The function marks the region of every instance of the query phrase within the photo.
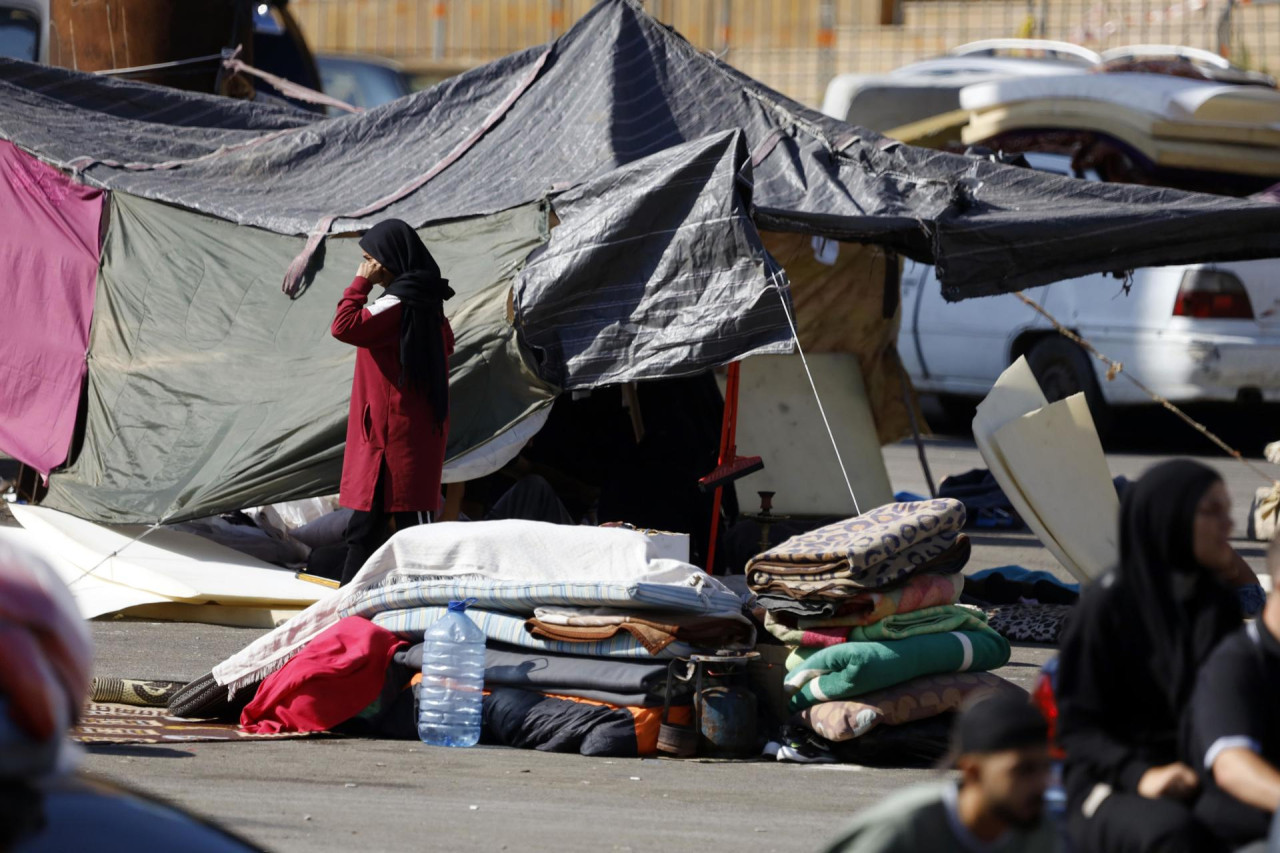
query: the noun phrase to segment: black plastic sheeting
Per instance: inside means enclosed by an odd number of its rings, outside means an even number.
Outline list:
[[[601,178],[615,169],[668,149],[735,129],[742,131],[753,162],[753,218],[759,227],[886,245],[920,261],[935,262],[948,299],[985,295],[1093,272],[1170,263],[1280,256],[1280,208],[1255,202],[1136,186],[1088,183],[903,145],[809,110],[704,54],[644,13],[635,0],[603,0],[554,44],[517,53],[365,114],[316,120],[275,107],[241,103],[5,61],[0,62],[0,135],[56,165],[77,169],[91,182],[285,234],[359,230],[386,216],[400,216],[415,225],[499,211]],[[435,170],[422,186],[389,203],[395,189],[414,186]]]
[[[516,280],[519,340],[532,353],[543,379],[568,389],[687,375],[749,354],[791,353],[790,304],[785,275],[765,250],[749,214],[751,169],[743,135],[735,131],[672,148],[556,197],[553,207],[563,224],[552,232],[550,243],[536,250]]]

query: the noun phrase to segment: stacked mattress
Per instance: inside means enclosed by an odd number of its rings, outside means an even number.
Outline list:
[[[700,651],[753,648],[756,635],[739,596],[689,563],[657,556],[660,549],[645,533],[628,529],[576,527],[521,521],[428,524],[402,531],[376,552],[352,582],[213,669],[216,682],[235,691],[262,682],[341,619],[360,618],[406,642],[406,648],[395,657],[404,674],[415,672],[423,633],[445,613],[449,601],[474,599],[467,613],[486,636],[486,738],[491,742],[536,748],[582,750],[597,754],[646,754],[656,749],[657,729],[667,692],[667,664]],[[634,738],[591,738],[587,719],[615,729],[619,719],[632,721]],[[547,721],[564,720],[563,729]]]

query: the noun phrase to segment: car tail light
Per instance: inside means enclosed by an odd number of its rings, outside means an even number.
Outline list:
[[[1056,759],[1061,760],[1065,754],[1056,742],[1058,716],[1058,712],[1054,687],[1054,676],[1056,672],[1056,660],[1040,672],[1032,693],[1032,702],[1043,714],[1048,724],[1048,730],[1052,756]]]
[[[1249,296],[1243,284],[1237,276],[1229,272],[1210,269],[1185,270],[1173,312],[1174,316],[1220,319],[1254,319],[1254,313]]]

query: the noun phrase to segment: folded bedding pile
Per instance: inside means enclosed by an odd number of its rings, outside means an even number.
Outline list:
[[[486,646],[484,729],[483,740],[487,743],[548,751],[628,757],[654,754],[656,749],[668,684],[668,660],[655,659],[595,658],[545,653],[495,642]],[[410,693],[406,694],[400,711],[382,717],[377,733],[389,736],[415,738],[417,725]],[[398,676],[412,681],[421,668],[423,646],[419,643],[396,655],[396,662],[405,668]],[[691,717],[687,695],[678,684],[672,685],[674,706],[671,710],[672,722],[686,725]]]
[[[985,671],[1005,665],[1011,652],[1008,642],[989,627],[983,611],[957,604],[965,584],[961,571],[969,557],[970,543],[962,531],[966,521],[964,505],[952,498],[886,505],[861,516],[799,535],[755,557],[747,566],[748,583],[765,613],[764,624],[769,633],[790,648],[785,686],[793,716],[791,725],[825,742],[845,744],[841,756],[860,761],[855,741],[882,725],[905,727],[895,737],[909,737],[911,725],[953,711],[975,690],[1017,688]],[[803,760],[797,751],[784,746],[778,756]]]
[[[349,649],[350,642],[334,640],[333,633],[359,622],[379,660],[393,654],[377,691],[360,693],[363,711],[338,721],[326,717],[323,724],[391,736],[416,737],[411,682],[420,670],[422,633],[444,614],[450,600],[474,599],[466,613],[486,636],[485,742],[596,755],[642,755],[655,751],[670,661],[702,651],[752,649],[756,636],[738,595],[690,564],[657,556],[649,536],[629,529],[577,527],[511,520],[419,526],[400,532],[374,554],[353,581],[215,668],[210,679],[226,691],[275,695],[273,680],[297,681],[298,660],[314,671],[313,649]],[[260,722],[241,717],[247,727]],[[688,697],[674,696],[678,707]],[[331,678],[323,689],[335,691]]]

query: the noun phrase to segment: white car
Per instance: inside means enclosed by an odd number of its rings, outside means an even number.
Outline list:
[[[1255,261],[1145,268],[1134,271],[1129,288],[1124,281],[1102,274],[1067,280],[1026,291],[1027,295],[1161,396],[1175,402],[1280,402],[1280,258]],[[1024,354],[1051,401],[1083,390],[1101,430],[1106,431],[1113,407],[1149,404],[1152,400],[1125,378],[1106,379],[1107,366],[1053,329],[1049,322],[1012,294],[945,303],[932,266],[907,262],[902,282],[903,316],[897,347],[918,392],[979,398],[987,393],[1005,367]]]
[[[1175,403],[1280,402],[1280,258],[1249,261],[1179,265],[1136,269],[1128,281],[1107,273],[1069,279],[1024,291],[1031,299],[1158,394]],[[1107,379],[1107,366],[1056,331],[1049,321],[1013,294],[946,303],[933,266],[907,261],[902,278],[903,305],[898,350],[916,389],[922,393],[969,398],[983,398],[1006,367],[1024,354],[1050,401],[1084,391],[1100,431],[1106,431],[1115,408],[1153,403],[1135,384],[1121,377]],[[1070,157],[1029,152],[1023,155],[1034,169],[1065,174],[1071,173]],[[1092,171],[1081,177],[1097,180]]]

